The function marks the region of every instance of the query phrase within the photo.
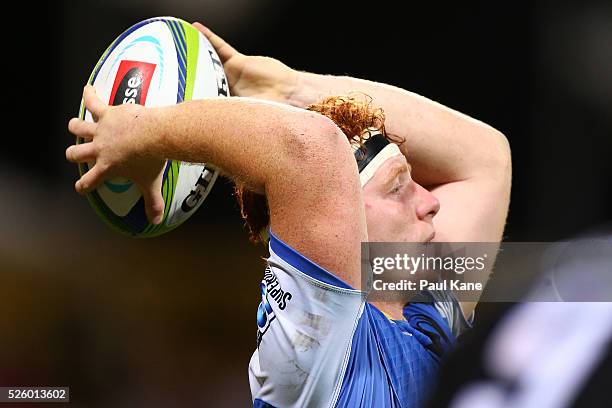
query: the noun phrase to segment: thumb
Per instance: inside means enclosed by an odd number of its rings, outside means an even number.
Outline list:
[[[157,177],[153,182],[146,185],[138,185],[144,198],[145,210],[149,222],[156,225],[160,224],[163,220],[165,205],[161,190],[162,181],[162,177]]]

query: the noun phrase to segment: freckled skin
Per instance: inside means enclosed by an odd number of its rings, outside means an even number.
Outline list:
[[[383,185],[385,170],[397,163],[406,163],[405,156],[398,155],[387,160],[379,169],[375,175],[364,187],[362,191],[364,202],[368,236],[369,242],[425,242],[431,240],[434,229],[434,218],[440,207],[439,202],[435,196],[415,182],[407,169],[398,175],[391,186]]]

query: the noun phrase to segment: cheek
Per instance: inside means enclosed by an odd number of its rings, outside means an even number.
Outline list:
[[[379,241],[381,237],[381,232],[388,228],[386,221],[387,217],[384,210],[379,203],[369,201],[365,200],[365,211],[366,221],[368,233],[368,237],[370,241]]]
[[[380,200],[377,206],[374,210],[378,212],[380,216],[395,220],[400,220],[404,223],[411,223],[416,222],[417,218],[415,209],[409,200],[402,201],[390,199]]]
[[[365,201],[365,211],[368,233],[368,237],[370,241],[377,241],[394,240],[406,227],[410,222],[403,213],[402,206],[395,203],[381,200],[374,202]]]
[[[365,211],[369,241],[375,242],[386,241],[395,241],[399,242],[406,241],[414,241],[418,235],[418,220],[414,209],[409,202],[400,202],[392,200],[370,200],[364,199]]]

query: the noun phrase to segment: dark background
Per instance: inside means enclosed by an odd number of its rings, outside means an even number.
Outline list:
[[[82,88],[102,52],[118,34],[141,19],[168,14],[190,21],[202,21],[244,53],[274,56],[294,68],[318,73],[343,74],[389,83],[414,91],[493,125],[508,137],[513,151],[513,192],[505,239],[512,241],[564,240],[612,221],[612,119],[612,5],[608,1],[454,2],[359,2],[259,0],[197,1],[100,0],[96,1],[60,1],[40,7],[16,3],[20,29],[9,29],[4,79],[6,84],[3,144],[0,150],[0,180],[5,192],[0,208],[0,385],[54,385],[71,387],[73,406],[93,407],[162,406],[250,406],[246,365],[255,346],[255,317],[265,249],[249,245],[227,180],[219,180],[205,204],[185,225],[163,237],[139,241],[116,235],[99,221],[85,199],[73,192],[78,169],[64,160],[64,150],[73,140],[66,130],[67,120],[77,114]]]

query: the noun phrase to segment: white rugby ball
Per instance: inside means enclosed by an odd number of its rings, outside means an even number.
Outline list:
[[[172,105],[188,100],[212,97],[229,96],[228,82],[219,58],[209,41],[189,23],[173,17],[160,17],[145,20],[134,25],[117,37],[100,58],[89,79],[88,83],[94,86],[99,97],[110,105],[134,103],[152,107]],[[163,221],[158,225],[150,224],[146,217],[143,197],[134,183],[126,178],[116,178],[105,182],[99,188],[88,195],[88,200],[98,215],[112,228],[122,233],[138,237],[150,237],[162,234],[178,226],[191,216],[207,197],[218,175],[218,170],[204,163],[188,163],[168,159],[163,178],[162,190],[165,206]],[[80,118],[93,123],[92,116],[81,100]],[[89,170],[89,164],[81,164],[78,169],[81,175]],[[85,143],[83,139],[77,138],[77,143]]]

